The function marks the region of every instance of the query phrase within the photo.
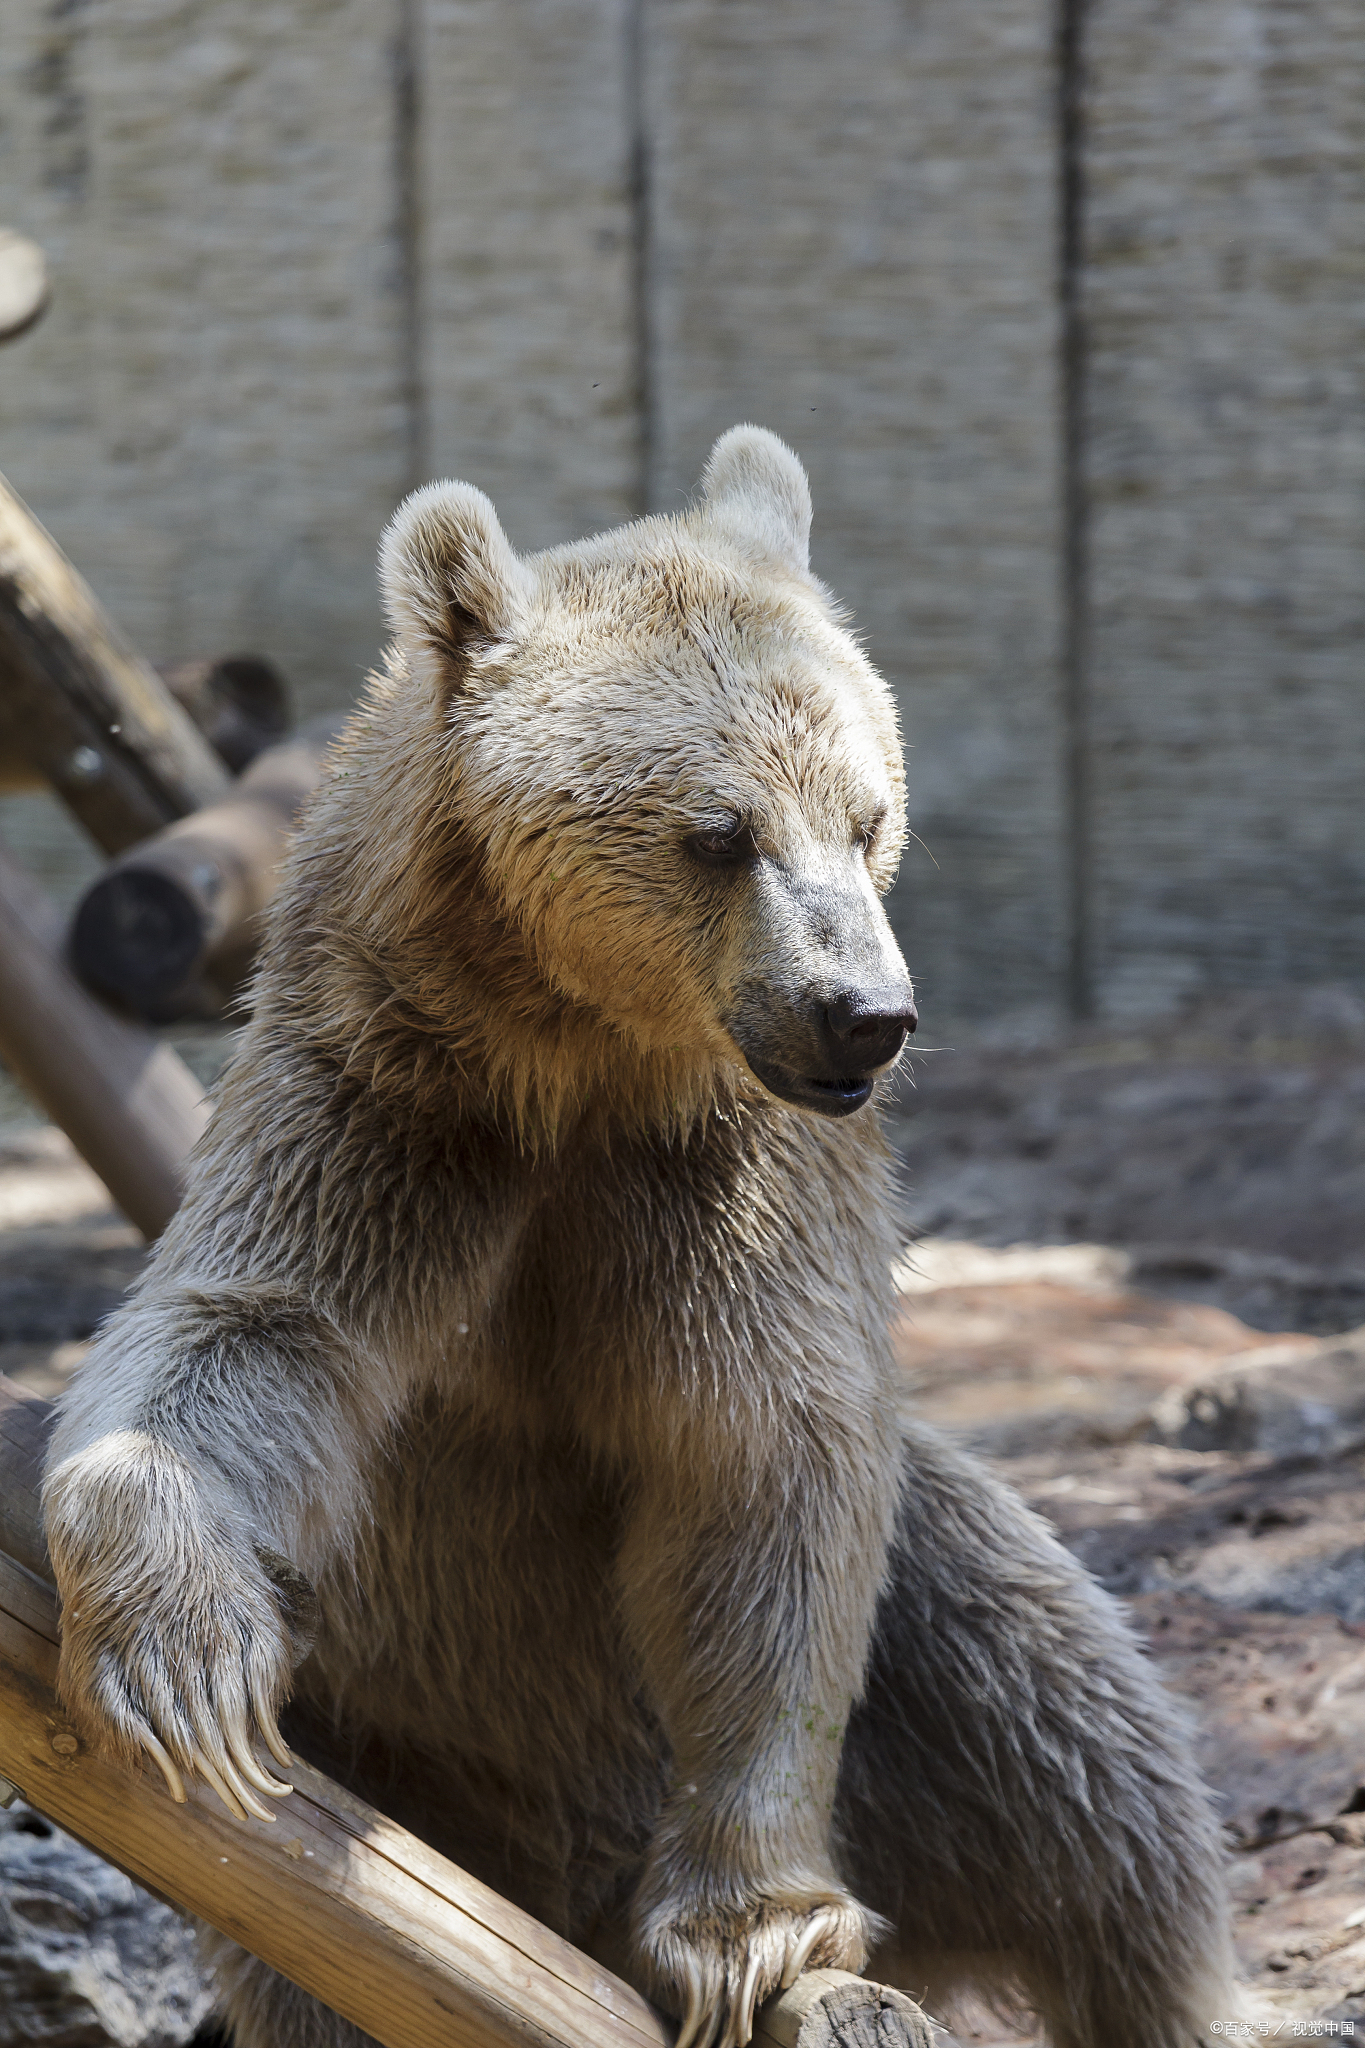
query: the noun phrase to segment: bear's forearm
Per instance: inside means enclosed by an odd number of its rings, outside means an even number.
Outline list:
[[[65,1403],[47,1464],[43,1501],[49,1548],[64,1610],[60,1688],[68,1708],[90,1739],[127,1757],[151,1756],[177,1799],[195,1773],[215,1787],[233,1812],[271,1818],[262,1801],[288,1789],[265,1773],[252,1744],[258,1734],[279,1763],[289,1762],[275,1717],[311,1631],[312,1579],[349,1539],[359,1514],[367,1458],[398,1393],[382,1373],[373,1373],[328,1318],[268,1290],[180,1289],[142,1296],[110,1323]]]
[[[865,1662],[887,1543],[890,1502],[840,1483],[838,1469],[828,1468],[792,1494],[788,1514],[779,1521],[745,1514],[742,1500],[718,1502],[704,1520],[683,1500],[671,1513],[656,1496],[637,1518],[622,1552],[624,1610],[673,1749],[675,1786],[667,1828],[689,1838],[707,1866],[827,1868],[830,1815],[852,1691]]]
[[[622,1553],[624,1608],[673,1751],[673,1784],[654,1828],[633,1908],[635,1938],[650,1988],[675,2000],[684,1986],[683,2048],[717,1998],[738,2015],[735,2038],[746,2039],[755,1999],[811,1962],[857,1971],[865,1963],[874,1930],[871,1918],[842,1884],[832,1853],[833,1802],[849,1704],[869,1643],[882,1542],[881,1518],[850,1489],[818,1484],[809,1469],[780,1519],[754,1514],[741,1493],[712,1502],[704,1516],[690,1487],[669,1505],[656,1497],[638,1517]]]
[[[359,1512],[368,1457],[408,1391],[397,1375],[363,1356],[334,1322],[307,1305],[268,1289],[175,1289],[161,1299],[140,1298],[107,1325],[63,1404],[48,1461],[48,1493],[79,1470],[87,1491],[104,1464],[121,1465],[117,1444],[136,1442],[146,1450],[131,1469],[146,1472],[174,1467],[192,1471],[206,1512],[245,1545],[268,1544],[313,1576],[346,1540]]]

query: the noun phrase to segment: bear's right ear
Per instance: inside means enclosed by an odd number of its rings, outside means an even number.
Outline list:
[[[418,489],[402,503],[381,540],[379,571],[382,600],[390,628],[412,650],[425,657],[437,682],[456,687],[470,651],[517,635],[525,617],[531,582],[508,542],[489,499],[471,485],[439,481]]]
[[[743,544],[763,550],[803,576],[809,575],[809,550],[812,510],[809,483],[799,459],[774,433],[752,425],[738,425],[720,437],[712,449],[700,483],[700,514],[711,524]]]

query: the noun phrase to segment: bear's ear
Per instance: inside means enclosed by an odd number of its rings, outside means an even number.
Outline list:
[[[703,473],[700,490],[701,507],[708,521],[741,543],[757,547],[803,575],[809,574],[809,541],[812,511],[808,480],[799,459],[775,434],[749,424],[734,427],[716,441]]]
[[[489,499],[471,485],[438,481],[416,491],[402,503],[381,540],[379,569],[381,593],[389,626],[401,640],[433,661],[437,678],[448,687],[457,684],[469,651],[516,635],[524,620],[531,585],[527,572],[512,550]]]

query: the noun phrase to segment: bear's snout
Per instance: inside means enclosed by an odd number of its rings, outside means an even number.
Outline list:
[[[746,1065],[769,1092],[790,1103],[835,1118],[851,1114],[870,1100],[877,1077],[895,1062],[918,1021],[912,982],[880,902],[861,863],[826,852],[821,859],[770,861],[759,870],[749,933],[757,942],[748,972],[740,979],[723,1020]]]
[[[783,1002],[778,992],[751,987],[726,1022],[750,1070],[769,1092],[794,1105],[837,1117],[851,1114],[870,1100],[877,1075],[894,1063],[918,1020],[909,978],[903,984],[871,988],[845,988],[830,998],[813,997],[802,1003]]]
[[[841,992],[824,1010],[821,1031],[832,1066],[842,1075],[886,1067],[898,1057],[907,1035],[914,1033],[919,1018],[908,983],[904,988]]]

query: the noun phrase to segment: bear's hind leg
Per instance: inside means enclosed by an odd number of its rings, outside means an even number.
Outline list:
[[[1212,2018],[1228,2016],[1231,1970],[1220,1834],[1173,1705],[1166,1699],[1116,1608],[1023,1503],[925,1427],[906,1428],[906,1474],[890,1583],[880,1607],[865,1696],[850,1719],[835,1815],[845,1879],[897,1932],[870,1965],[917,1996],[980,1963],[1042,2015],[1055,2048],[1189,2048]]]
[[[237,1945],[208,1928],[200,1928],[200,1950],[214,1970],[218,1991],[218,2012],[234,2048],[381,2048],[379,2043]]]

